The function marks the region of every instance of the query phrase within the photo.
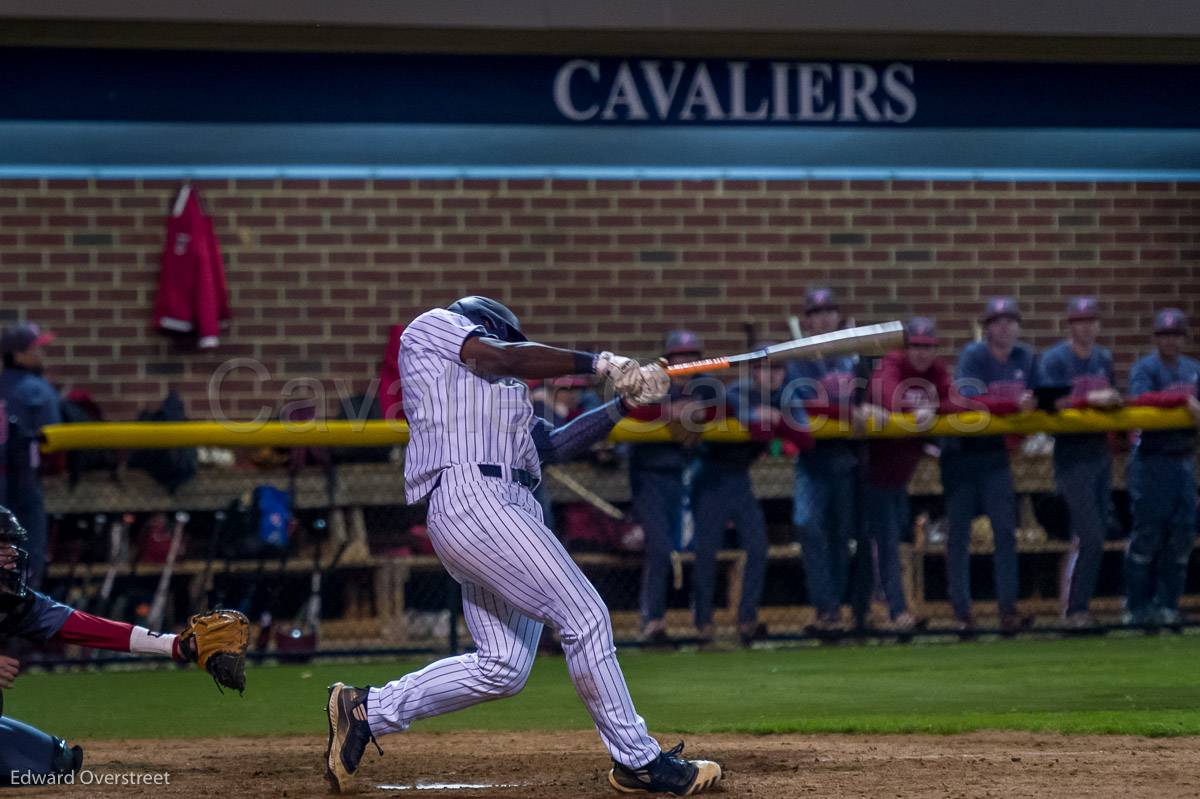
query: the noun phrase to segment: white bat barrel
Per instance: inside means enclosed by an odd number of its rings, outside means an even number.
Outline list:
[[[835,355],[856,353],[867,355],[880,355],[905,345],[904,325],[896,320],[883,323],[854,327],[782,343],[765,348],[765,356],[771,359],[814,359]]]

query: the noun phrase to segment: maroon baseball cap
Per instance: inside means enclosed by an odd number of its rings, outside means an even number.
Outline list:
[[[1098,302],[1095,297],[1085,297],[1072,297],[1067,306],[1067,320],[1070,322],[1097,319],[1101,316]]]
[[[48,344],[55,339],[55,335],[49,331],[42,331],[37,324],[27,322],[22,322],[7,327],[0,336],[0,350],[5,354],[15,354],[25,352],[35,346]]]
[[[1021,317],[1019,307],[1015,299],[1008,297],[993,297],[987,301],[984,312],[983,321],[987,324],[997,318],[1008,317],[1020,321]]]
[[[839,308],[837,300],[832,290],[827,287],[812,288],[806,292],[805,305],[804,313],[808,314],[824,310],[835,310]]]
[[[924,317],[912,317],[905,326],[906,340],[907,345],[935,345],[939,344],[934,323],[931,319]]]
[[[1167,308],[1159,310],[1155,317],[1154,334],[1184,334],[1187,330],[1187,319],[1185,315],[1180,309],[1172,308]]]
[[[674,330],[667,335],[665,345],[665,355],[672,355],[686,353],[703,353],[702,341],[696,333],[686,330]]]

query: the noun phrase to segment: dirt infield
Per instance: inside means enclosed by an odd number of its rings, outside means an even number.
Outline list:
[[[1195,738],[1153,739],[1122,737],[979,733],[955,736],[766,736],[704,735],[689,739],[687,750],[720,760],[726,770],[726,781],[716,795],[756,797],[871,797],[875,799],[907,799],[911,797],[1106,797],[1167,799],[1200,795],[1200,743]],[[526,799],[617,796],[603,781],[609,763],[592,733],[415,734],[392,736],[383,741],[384,758],[370,749],[361,771],[360,796],[425,796],[486,799]],[[154,741],[111,741],[88,744],[86,768],[96,777],[169,772],[169,786],[83,785],[17,789],[4,796],[241,797],[302,797],[327,795],[321,771],[324,740],[284,737]],[[488,786],[413,791],[415,785]]]

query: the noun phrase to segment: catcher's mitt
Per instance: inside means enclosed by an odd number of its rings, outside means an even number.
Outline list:
[[[219,609],[205,613],[193,615],[179,637],[180,651],[190,660],[197,663],[211,675],[218,687],[224,686],[243,692],[245,688],[245,663],[249,640],[249,623],[247,617],[238,611]]]

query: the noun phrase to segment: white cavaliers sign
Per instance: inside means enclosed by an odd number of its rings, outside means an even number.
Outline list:
[[[553,85],[554,103],[563,117],[576,122],[646,122],[673,123],[706,122],[818,123],[825,122],[902,124],[912,119],[918,110],[913,66],[899,62],[879,67],[861,63],[799,62],[698,62],[646,60],[621,60],[613,71],[612,61],[573,59],[558,68]]]

